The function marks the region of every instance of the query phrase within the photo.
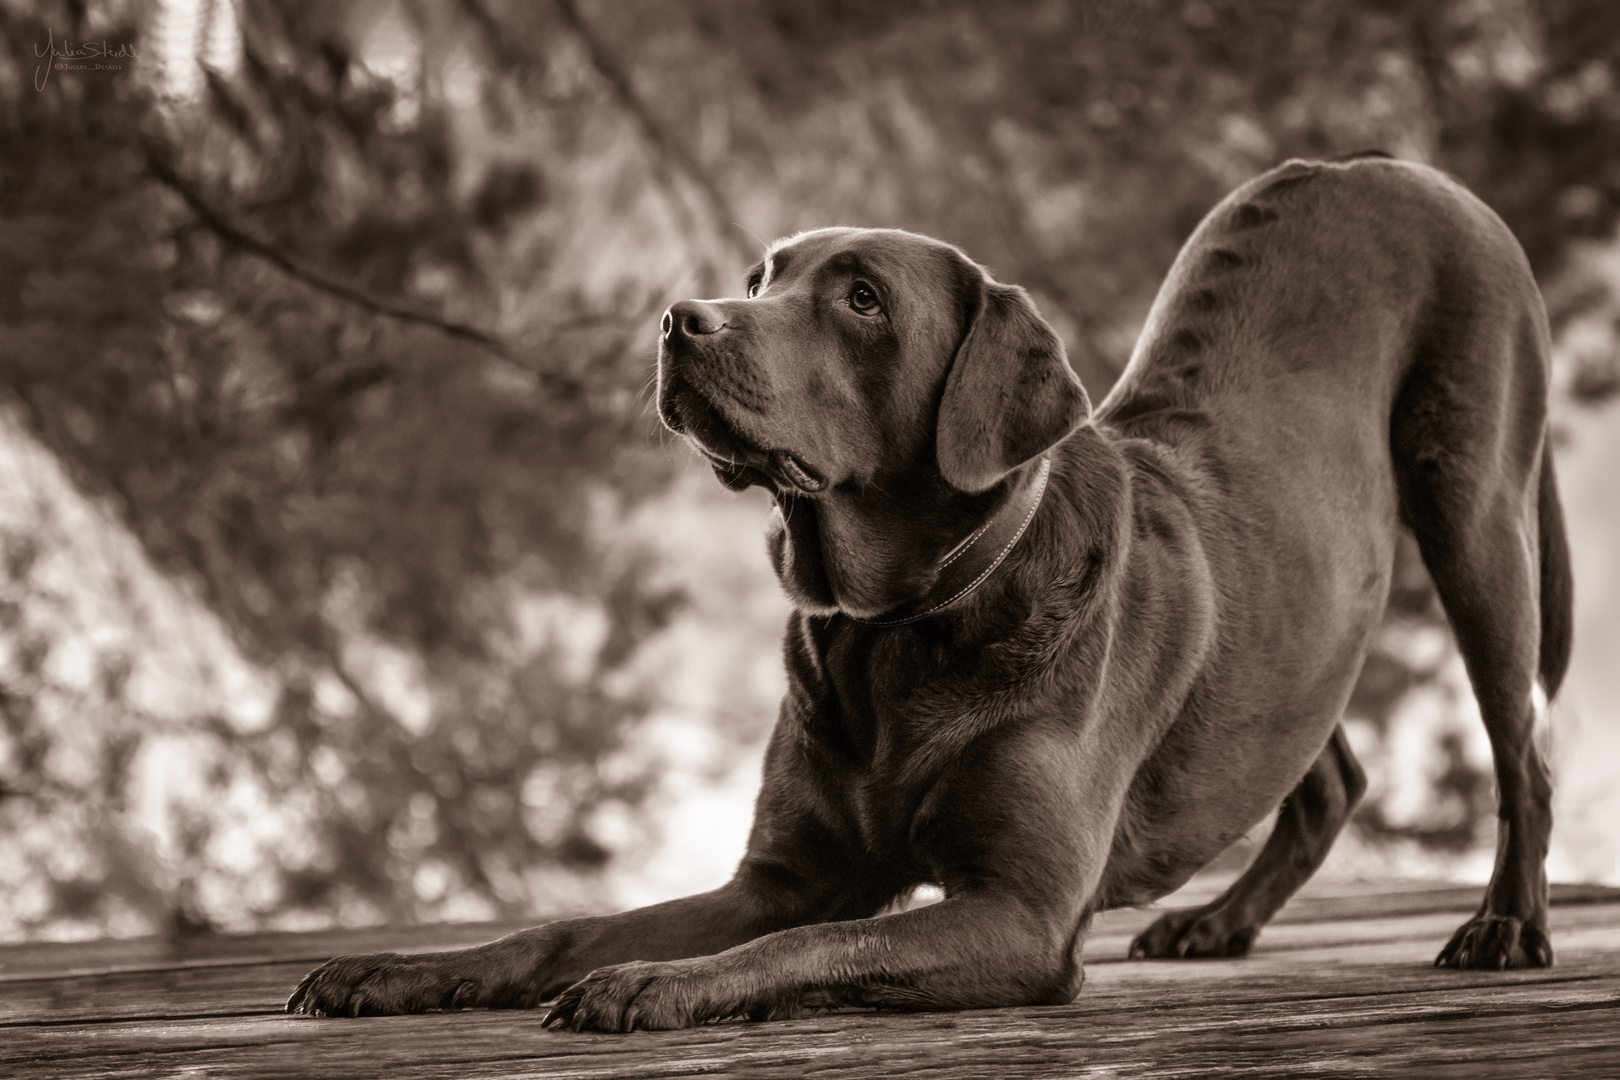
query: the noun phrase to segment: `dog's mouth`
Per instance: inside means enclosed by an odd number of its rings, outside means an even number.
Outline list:
[[[693,444],[707,459],[722,484],[732,490],[741,490],[756,484],[780,490],[785,489],[803,493],[811,493],[823,490],[827,485],[825,481],[794,455],[784,450],[759,451],[767,457],[767,464],[756,465],[718,455],[694,439]]]
[[[785,449],[763,447],[739,431],[717,406],[675,371],[666,372],[659,392],[658,411],[661,419],[670,430],[685,437],[708,461],[722,484],[737,492],[754,485],[799,493],[815,493],[827,488],[827,480],[799,456]]]

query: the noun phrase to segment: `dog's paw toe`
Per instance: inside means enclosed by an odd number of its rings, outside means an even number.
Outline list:
[[[1258,927],[1244,925],[1234,926],[1216,910],[1207,907],[1167,912],[1133,940],[1128,953],[1128,959],[1176,959],[1241,957],[1248,953],[1258,933]]]
[[[479,980],[456,976],[431,957],[411,957],[394,954],[369,954],[337,957],[306,975],[286,1002],[285,1011],[317,1017],[391,1015],[449,1009],[471,1008],[490,1004]]]
[[[1474,918],[1459,928],[1435,960],[1435,966],[1480,970],[1497,970],[1551,966],[1553,962],[1552,948],[1546,930],[1536,923],[1528,923],[1514,916],[1481,915]]]
[[[628,1032],[634,1030],[665,1030],[688,1027],[701,1022],[680,984],[680,970],[675,964],[633,962],[595,970],[565,990],[542,1021],[544,1026],[566,1028],[575,1031]]]

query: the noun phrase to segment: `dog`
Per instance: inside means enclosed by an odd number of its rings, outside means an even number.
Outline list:
[[[1400,528],[1411,529],[1454,630],[1491,741],[1500,796],[1498,857],[1481,907],[1439,952],[1439,966],[1497,969],[1551,964],[1544,863],[1550,831],[1550,777],[1533,741],[1533,682],[1556,694],[1570,651],[1572,578],[1546,431],[1550,331],[1523,251],[1495,213],[1439,171],[1378,156],[1289,162],[1239,188],[1208,215],[1176,259],[1122,378],[1094,412],[1055,335],[1020,288],[999,283],[953,245],[894,230],[822,229],[774,243],[741,299],[678,302],[662,317],[658,412],[735,489],[762,485],[775,499],[768,555],[795,608],[785,636],[788,689],[770,740],[748,848],[732,880],[714,891],[616,915],[557,922],[456,953],[338,957],[304,978],[286,1007],[314,1016],[536,1005],[560,995],[543,1022],[579,1030],[669,1029],[727,1018],[775,1019],[823,1008],[951,1009],[1069,1003],[1082,986],[1081,944],[1093,912],[1164,897],[1279,805],[1277,824],[1251,867],[1213,903],[1163,915],[1133,942],[1132,957],[1237,956],[1321,862],[1366,785],[1339,721],[1386,603]],[[922,882],[943,886],[942,902],[876,918],[880,909]]]

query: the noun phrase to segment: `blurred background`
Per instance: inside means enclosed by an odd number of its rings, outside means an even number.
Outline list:
[[[650,393],[659,312],[677,298],[736,294],[765,240],[823,224],[898,226],[946,238],[1035,295],[1096,401],[1124,364],[1163,273],[1200,216],[1234,185],[1287,158],[1379,149],[1450,170],[1499,212],[1525,245],[1545,293],[1556,340],[1557,457],[1577,568],[1575,667],[1540,736],[1557,776],[1554,880],[1620,882],[1620,6],[1609,0],[1101,0],[1097,3],[797,0],[113,0],[0,3],[0,940],[544,915],[641,903],[719,884],[739,857],[781,679],[777,646],[786,609],[763,554],[764,495],[730,495],[654,422]],[[1325,874],[1485,879],[1494,845],[1494,788],[1478,714],[1422,567],[1406,548],[1388,616],[1350,707],[1349,731],[1373,786]]]

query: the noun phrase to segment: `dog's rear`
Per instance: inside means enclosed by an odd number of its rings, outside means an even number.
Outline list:
[[[1492,746],[1500,801],[1497,863],[1481,909],[1445,946],[1436,963],[1465,967],[1545,966],[1553,961],[1547,926],[1545,862],[1551,827],[1551,780],[1534,742],[1533,683],[1539,673],[1550,699],[1568,662],[1572,623],[1569,559],[1548,446],[1546,404],[1550,343],[1545,313],[1521,250],[1501,221],[1468,193],[1447,184],[1480,225],[1457,252],[1458,306],[1438,314],[1417,342],[1418,353],[1392,418],[1391,441],[1401,486],[1403,517],[1414,533],[1455,633]]]
[[[1498,217],[1465,190],[1434,170],[1388,159],[1362,159],[1338,163],[1290,163],[1240,188],[1207,218],[1177,261],[1130,370],[1100,411],[1102,420],[1172,447],[1197,447],[1230,471],[1256,456],[1262,461],[1242,497],[1269,487],[1267,505],[1303,513],[1329,533],[1293,550],[1276,543],[1267,552],[1286,561],[1333,553],[1331,567],[1309,566],[1296,584],[1306,605],[1320,578],[1339,575],[1333,606],[1349,611],[1366,596],[1344,577],[1345,563],[1388,569],[1393,548],[1380,521],[1393,511],[1415,535],[1455,632],[1494,749],[1501,800],[1502,844],[1484,906],[1440,954],[1440,964],[1493,967],[1549,964],[1543,865],[1550,828],[1550,783],[1533,742],[1532,683],[1539,673],[1550,697],[1556,691],[1569,656],[1572,588],[1567,547],[1545,435],[1549,342],[1544,310],[1522,250]],[[1300,783],[1263,855],[1229,893],[1202,910],[1170,913],[1136,943],[1138,955],[1232,954],[1245,950],[1260,925],[1320,862],[1361,787],[1360,774],[1339,731]],[[1204,433],[1187,418],[1245,416],[1238,434]],[[1206,328],[1225,302],[1235,306],[1223,339]],[[1251,726],[1249,738],[1281,729],[1275,721]]]

